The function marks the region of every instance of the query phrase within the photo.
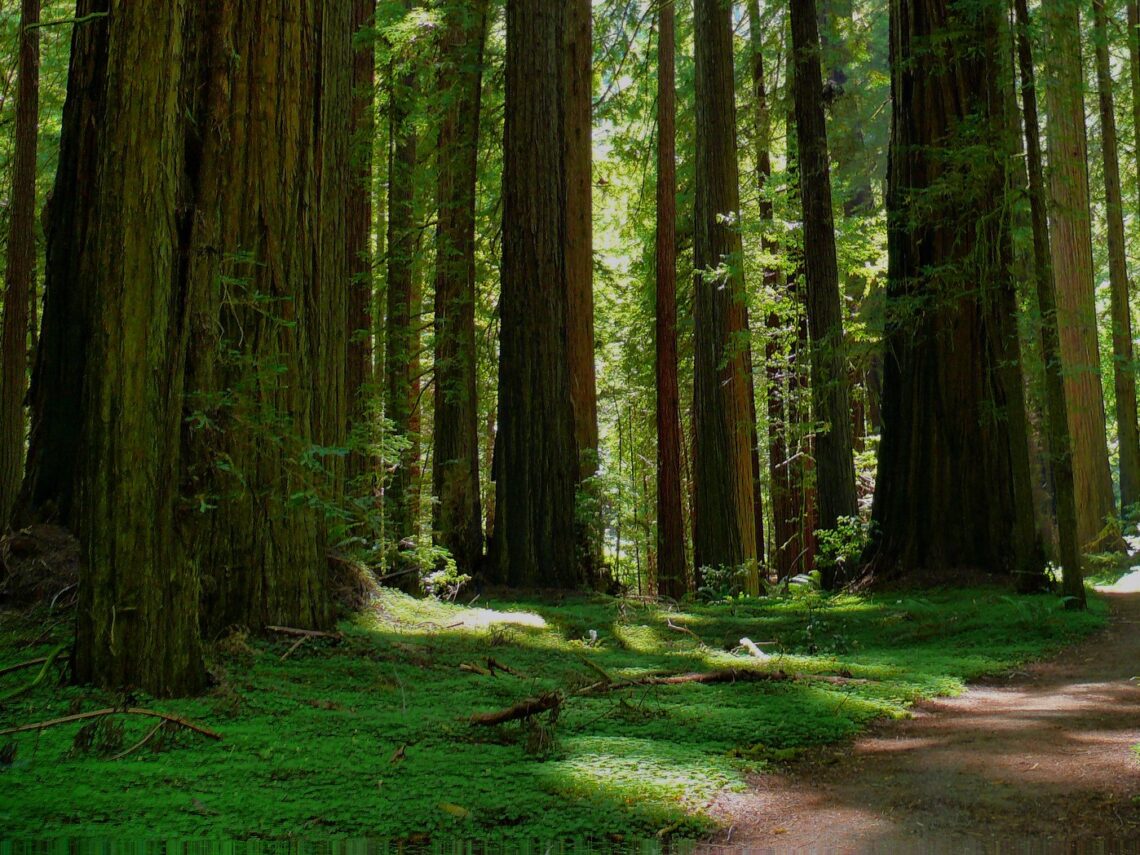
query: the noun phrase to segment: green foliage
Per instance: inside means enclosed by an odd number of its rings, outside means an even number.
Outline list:
[[[922,598],[833,596],[807,590],[786,597],[739,600],[677,611],[605,597],[495,603],[495,612],[385,592],[372,611],[342,624],[343,640],[310,639],[282,660],[296,639],[228,638],[213,651],[214,690],[202,699],[136,701],[192,718],[224,734],[220,744],[177,730],[117,761],[107,757],[139,741],[153,723],[121,716],[122,734],[89,732],[90,751],[74,751],[78,723],[12,737],[11,764],[0,768],[0,827],[11,837],[201,838],[282,840],[365,837],[444,845],[458,837],[516,849],[533,840],[605,845],[624,840],[697,837],[713,829],[705,808],[720,791],[744,788],[747,772],[776,765],[813,746],[846,738],[875,718],[904,716],[915,699],[960,691],[964,681],[1044,655],[1102,625],[1104,609],[1094,599],[1092,614],[1067,614],[1052,597],[1001,598],[988,591],[939,592]],[[848,674],[861,680],[845,684],[798,681],[655,687],[574,698],[575,688],[599,680],[595,665],[616,679],[725,667],[773,667],[795,674]],[[0,729],[122,702],[86,689],[43,684],[0,709]],[[557,719],[483,729],[466,723],[471,713],[495,710],[552,689],[568,694]],[[5,616],[0,625],[0,663],[43,655],[45,621]],[[765,665],[733,651],[743,636],[765,643],[775,658]],[[459,669],[465,663],[483,666],[489,657],[517,672],[488,676]],[[699,638],[670,629],[683,624]]]

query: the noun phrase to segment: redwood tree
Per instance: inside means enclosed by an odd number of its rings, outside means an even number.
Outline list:
[[[480,0],[468,7],[454,2],[446,9],[442,87],[447,96],[439,135],[435,294],[435,387],[433,479],[435,541],[448,549],[461,569],[471,572],[482,554],[483,542],[480,504],[475,312],[476,267],[475,263],[476,193],[483,54],[488,14],[488,0]]]
[[[675,9],[673,0],[664,0],[658,11],[658,120],[656,258],[656,340],[657,510],[657,562],[658,592],[663,596],[679,598],[687,591],[681,493],[681,429],[678,378],[676,273],[676,160]]]
[[[564,140],[565,60],[563,52],[566,9],[547,0],[508,0],[506,12],[507,36],[503,198],[503,236],[498,421],[493,575],[513,585],[575,587],[580,577],[576,558],[574,512],[578,454],[571,397],[571,376],[567,336],[568,278],[564,239],[567,227],[567,175]]]
[[[875,566],[884,573],[921,572],[946,574],[963,567],[1038,575],[1042,566],[1035,540],[1013,286],[1010,273],[1010,222],[1006,204],[1013,140],[1004,97],[1000,2],[949,5],[931,0],[892,0],[890,19],[893,117],[888,195],[888,307],[881,446],[873,518],[879,529]]]
[[[1102,530],[1115,511],[1105,431],[1105,408],[1101,380],[1095,301],[1084,99],[1085,83],[1080,47],[1079,0],[1054,0],[1041,8],[1047,37],[1045,56],[1047,108],[1047,133],[1052,263],[1057,289],[1059,330],[1068,404],[1078,522],[1078,535],[1082,549],[1116,544],[1098,544]]]
[[[1140,501],[1140,435],[1137,424],[1137,397],[1135,369],[1133,363],[1133,345],[1122,197],[1107,13],[1104,0],[1093,0],[1095,53],[1098,85],[1102,159],[1105,185],[1113,351],[1113,370],[1117,428],[1121,507],[1126,508]]]
[[[696,0],[694,14],[696,89],[696,158],[694,232],[694,554],[696,567],[752,567],[747,589],[758,592],[757,553],[751,423],[742,245],[738,222],[740,209],[731,7],[719,0]]]
[[[30,297],[34,288],[36,252],[36,173],[39,96],[39,0],[21,0],[19,53],[17,77],[15,145],[5,280],[3,326],[0,335],[0,532],[7,526],[16,501],[23,475],[25,440],[24,402],[27,386],[27,363]]]
[[[839,518],[857,516],[850,407],[832,204],[827,135],[822,97],[820,44],[814,0],[798,0],[791,5],[791,27],[795,67],[794,86],[801,200],[803,209],[805,285],[810,346],[813,415],[816,426],[814,442],[820,528],[834,529]]]

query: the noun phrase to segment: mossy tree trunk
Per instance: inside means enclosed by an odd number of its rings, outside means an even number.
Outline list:
[[[16,103],[15,134],[4,296],[3,326],[0,332],[0,532],[7,526],[16,502],[23,475],[25,440],[25,409],[30,304],[35,281],[36,253],[36,169],[39,119],[39,0],[21,0]]]
[[[1122,194],[1109,40],[1108,16],[1104,0],[1093,0],[1094,22],[1093,42],[1095,46],[1103,171],[1105,186],[1113,351],[1113,369],[1119,461],[1120,506],[1124,509],[1140,502],[1140,435],[1137,424],[1137,396],[1133,349],[1132,326],[1126,253]]]
[[[417,234],[415,226],[415,178],[417,163],[417,132],[410,118],[417,93],[417,76],[409,58],[398,58],[393,71],[393,88],[389,95],[388,244],[385,341],[385,414],[394,435],[404,443],[396,459],[386,462],[390,474],[385,490],[385,519],[387,540],[398,543],[416,537],[416,490],[417,444],[413,431],[414,386],[417,376],[420,312],[414,269]],[[414,4],[409,0],[405,7],[410,11]]]
[[[1023,109],[1034,250],[1034,269],[1037,303],[1041,319],[1041,348],[1045,371],[1047,430],[1057,528],[1057,538],[1065,592],[1077,604],[1084,604],[1084,587],[1081,568],[1067,396],[1064,380],[1058,323],[1056,285],[1053,277],[1048,216],[1038,109],[1036,75],[1033,58],[1030,21],[1027,0],[1015,0],[1018,55]]]
[[[565,8],[543,0],[507,0],[506,114],[503,199],[504,207],[498,419],[493,575],[513,585],[573,588],[582,580],[575,551],[575,496],[578,456],[572,400],[567,321],[569,283],[565,251],[568,185],[565,148]]]
[[[657,577],[659,595],[678,599],[687,592],[681,485],[681,423],[678,376],[676,268],[676,48],[675,7],[674,0],[665,0],[658,9],[658,116],[656,254],[656,347],[657,507]]]
[[[350,429],[362,428],[369,415],[369,399],[373,392],[373,341],[372,336],[373,264],[372,238],[373,226],[373,150],[375,143],[375,37],[372,31],[376,9],[376,0],[353,0],[352,121],[350,158],[352,183],[348,196],[347,219],[348,260],[349,264],[348,359],[346,370],[346,388],[350,410]],[[368,491],[376,462],[358,449],[348,459],[348,476],[352,479],[363,479],[357,490]],[[369,432],[365,430],[359,433],[362,440]]]
[[[443,88],[448,94],[439,135],[438,190],[438,223],[436,237],[435,309],[435,389],[433,471],[433,529],[436,543],[448,549],[462,571],[472,572],[483,554],[483,539],[480,504],[475,310],[476,290],[476,193],[484,46],[488,19],[488,1],[481,0],[469,7],[450,4],[445,20]]]
[[[833,217],[827,134],[823,107],[819,34],[814,0],[798,0],[791,6],[791,26],[795,67],[794,86],[800,184],[804,224],[805,288],[810,345],[813,417],[816,427],[814,441],[820,528],[833,530],[840,518],[857,516],[848,378]]]
[[[948,575],[963,567],[1040,576],[1041,561],[1035,540],[1013,282],[1010,275],[1010,221],[1005,201],[1010,185],[1013,140],[1004,93],[1000,2],[951,6],[936,0],[891,0],[891,51],[893,114],[888,194],[888,305],[882,436],[873,518],[879,528],[875,566],[886,575],[919,571]]]
[[[759,591],[752,441],[747,332],[741,235],[739,229],[739,198],[731,7],[717,0],[695,0],[696,158],[694,233],[694,522],[695,567],[750,567],[747,589],[754,594]]]
[[[80,0],[76,7],[77,18],[96,17],[73,30],[66,100],[63,113],[55,185],[47,215],[44,301],[41,333],[38,341],[30,391],[30,430],[28,455],[16,515],[19,525],[39,518],[69,526],[75,525],[75,493],[79,482],[83,435],[76,428],[82,417],[81,404],[88,371],[91,324],[90,289],[79,271],[84,248],[90,245],[102,123],[106,97],[107,23],[105,16],[110,10],[109,0]]]
[[[1078,521],[1078,536],[1082,549],[1113,545],[1099,542],[1107,521],[1116,515],[1105,431],[1106,419],[1098,349],[1089,196],[1087,146],[1084,101],[1085,82],[1080,47],[1080,3],[1076,0],[1054,0],[1041,8],[1048,42],[1044,56],[1048,118],[1047,131],[1052,264],[1057,290],[1059,327],[1068,406]]]
[[[211,632],[236,623],[257,630],[270,623],[319,628],[332,618],[326,588],[326,509],[339,501],[342,474],[328,450],[344,445],[347,414],[346,396],[348,256],[344,217],[350,183],[348,147],[351,106],[351,9],[349,4],[304,0],[289,17],[276,13],[270,0],[207,3],[195,8],[192,52],[202,83],[186,91],[184,110],[189,117],[188,178],[194,194],[194,214],[184,222],[186,273],[194,300],[194,343],[189,359],[186,442],[192,453],[185,464],[189,490],[207,510],[186,521],[203,574],[204,623]]]
[[[89,240],[76,260],[79,279],[87,290],[91,317],[86,383],[79,406],[83,453],[79,458],[74,522],[83,547],[74,664],[76,679],[111,689],[135,687],[160,695],[191,693],[203,686],[205,676],[198,645],[198,578],[177,529],[182,395],[191,293],[181,273],[179,195],[184,153],[180,91],[189,75],[186,0],[173,0],[158,9],[112,0],[103,43],[92,40],[81,46],[105,54],[105,76],[97,137],[93,187],[56,186],[61,199],[75,193],[81,206],[89,206]],[[77,68],[85,68],[84,57],[76,56]]]

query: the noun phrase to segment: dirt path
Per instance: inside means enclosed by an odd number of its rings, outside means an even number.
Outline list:
[[[714,808],[731,829],[707,847],[711,851],[845,852],[981,852],[996,851],[1044,852],[1084,850],[1140,852],[1140,761],[1130,748],[1140,743],[1140,573],[1108,593],[1113,618],[1107,631],[1051,661],[971,689],[960,697],[921,704],[910,721],[882,725],[851,744],[820,753],[783,774],[757,776],[749,792],[724,796]]]

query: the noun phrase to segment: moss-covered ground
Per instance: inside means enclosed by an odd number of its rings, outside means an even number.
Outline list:
[[[217,743],[186,731],[159,733],[141,749],[112,760],[145,736],[155,722],[125,715],[81,731],[84,721],[0,739],[0,838],[245,839],[380,838],[435,846],[468,839],[515,849],[528,841],[585,841],[599,847],[627,841],[695,838],[712,829],[705,809],[722,788],[743,788],[747,772],[783,761],[805,748],[848,738],[874,718],[904,716],[915,699],[960,691],[965,681],[1046,655],[1103,624],[1104,610],[1095,600],[1088,614],[1069,613],[1052,597],[1016,598],[991,589],[923,594],[824,597],[818,594],[673,609],[605,597],[485,603],[468,608],[385,593],[372,610],[340,625],[344,640],[313,639],[287,654],[296,639],[224,639],[211,654],[216,689],[200,699],[172,701],[110,696],[49,680],[0,707],[0,729],[128,702],[186,716],[224,735]],[[717,669],[728,666],[786,672],[791,680],[643,687],[582,697],[575,690],[604,679]],[[0,667],[46,654],[67,637],[67,621],[45,630],[45,618],[0,614]],[[557,688],[568,695],[558,715],[492,728],[473,728],[468,718]],[[32,669],[0,677],[0,696],[30,681]],[[737,648],[743,636],[763,645],[772,658],[760,661]],[[515,672],[483,675],[489,657]]]

